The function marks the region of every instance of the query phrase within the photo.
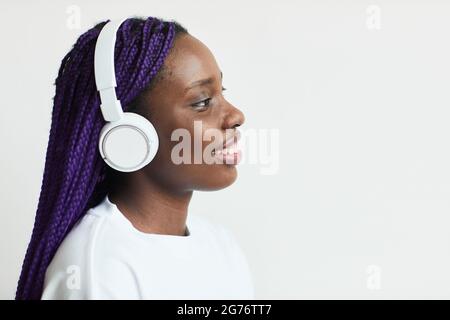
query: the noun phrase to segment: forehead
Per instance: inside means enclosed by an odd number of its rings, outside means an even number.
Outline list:
[[[210,77],[220,77],[220,69],[212,53],[207,46],[202,43],[201,41],[190,35],[182,35],[175,40],[172,50],[166,59],[165,64],[169,70],[170,74],[167,80],[172,85],[186,87],[194,81]]]

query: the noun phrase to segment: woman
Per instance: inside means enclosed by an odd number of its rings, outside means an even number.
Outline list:
[[[118,97],[125,111],[138,113],[152,122],[159,138],[159,148],[153,160],[141,169],[133,172],[119,172],[106,165],[98,151],[99,133],[105,123],[101,113],[99,95],[96,89],[93,63],[96,40],[105,22],[100,23],[80,36],[70,52],[64,57],[55,82],[56,91],[42,187],[32,237],[25,257],[15,299],[204,299],[253,298],[252,280],[246,260],[232,233],[226,228],[187,211],[194,190],[216,190],[230,186],[237,176],[238,151],[230,151],[233,163],[174,163],[172,150],[180,142],[172,140],[172,133],[182,127],[194,136],[211,128],[223,133],[222,141],[228,141],[230,129],[233,139],[240,135],[236,128],[244,123],[244,115],[224,98],[221,72],[210,50],[177,22],[148,17],[126,19],[118,30],[114,53]],[[226,150],[213,149],[212,156],[225,158]],[[201,142],[202,151],[207,150],[207,143]]]

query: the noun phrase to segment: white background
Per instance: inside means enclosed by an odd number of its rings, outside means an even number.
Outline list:
[[[450,298],[450,77],[450,3],[442,1],[212,1],[73,1],[0,1],[1,72],[0,163],[3,172],[0,182],[0,298],[13,298],[23,258],[30,236],[40,190],[50,123],[55,79],[61,59],[80,35],[99,21],[131,15],[154,16],[177,20],[212,50],[222,70],[229,100],[245,112],[247,122],[241,129],[279,129],[279,171],[272,175],[261,175],[261,165],[240,164],[238,181],[226,190],[194,194],[190,209],[227,226],[234,232],[247,256],[253,273],[257,298]],[[371,29],[367,24],[371,4],[380,9],[380,29]],[[68,27],[71,4],[80,9],[80,29]]]

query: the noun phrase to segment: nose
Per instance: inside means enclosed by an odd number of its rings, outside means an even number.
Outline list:
[[[236,107],[229,103],[228,102],[228,106],[223,125],[224,129],[228,129],[232,128],[233,129],[242,125],[245,121],[245,117],[242,111],[237,108]]]

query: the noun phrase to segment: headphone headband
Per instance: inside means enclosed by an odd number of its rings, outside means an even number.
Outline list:
[[[123,112],[121,102],[117,100],[115,88],[117,86],[114,66],[114,55],[116,36],[118,30],[120,26],[125,19],[108,21],[103,27],[98,36],[95,48],[94,59],[94,70],[97,90],[99,91],[101,103],[100,106],[103,117],[107,123],[105,124],[100,132],[99,141],[99,151],[101,156],[108,165],[116,170],[124,172],[130,172],[139,170],[152,161],[156,154],[159,146],[159,139],[156,130],[151,122],[144,117],[136,113],[130,112]]]
[[[122,107],[119,100],[117,100],[115,89],[117,85],[116,80],[114,64],[114,52],[117,32],[120,26],[126,19],[126,18],[118,20],[111,20],[106,23],[101,30],[96,43],[94,57],[94,63],[96,86],[100,96],[102,114],[105,120],[110,122],[119,120],[122,117],[123,113]]]

